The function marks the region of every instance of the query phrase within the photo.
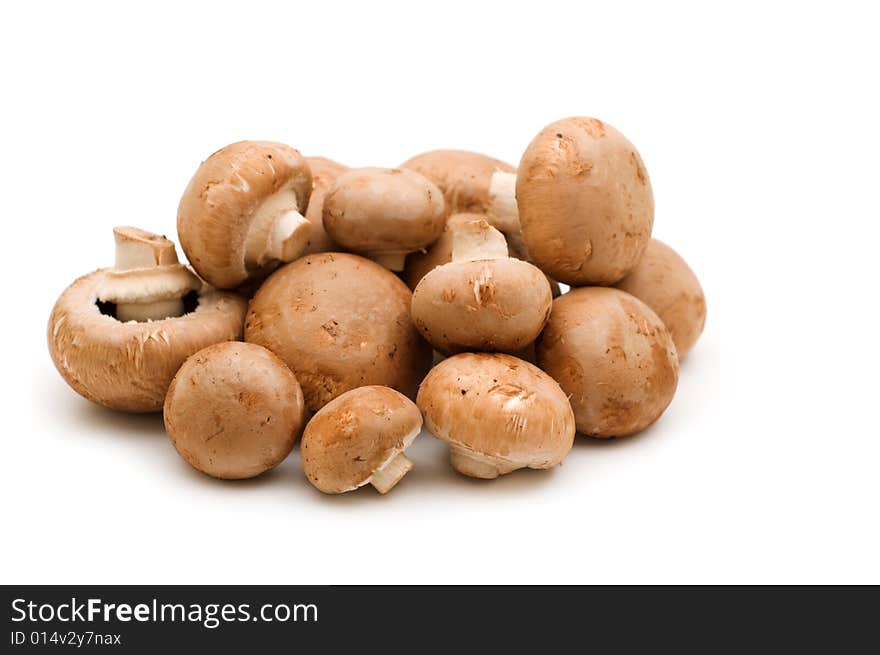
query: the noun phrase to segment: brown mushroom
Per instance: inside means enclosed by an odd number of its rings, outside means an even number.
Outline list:
[[[403,163],[400,167],[417,171],[435,183],[442,190],[449,214],[468,213],[483,215],[492,226],[504,233],[509,242],[519,244],[519,225],[518,212],[514,193],[517,169],[507,163],[479,153],[460,150],[433,150],[414,157]]]
[[[575,432],[575,424],[571,406],[557,383],[537,367],[509,355],[464,353],[446,359],[433,368],[423,382],[418,393],[417,404],[424,416],[425,426],[433,435],[449,444],[452,467],[464,475],[481,478],[493,478],[520,468],[546,469],[559,464],[572,448]]]
[[[87,399],[114,409],[132,412],[151,412],[161,410],[165,395],[175,373],[188,356],[211,344],[241,338],[246,303],[243,299],[232,293],[219,292],[207,286],[178,261],[172,242],[163,237],[129,227],[114,228],[116,243],[116,264],[114,268],[100,269],[77,280],[62,293],[52,310],[47,331],[50,354],[57,369],[72,388]]]
[[[200,276],[218,288],[236,288],[249,281],[262,278],[281,263],[291,261],[301,255],[309,243],[310,222],[300,214],[307,206],[312,186],[312,176],[305,158],[291,147],[279,143],[242,140],[217,151],[201,164],[182,196],[178,210],[177,227],[181,245],[190,262]]]
[[[329,159],[322,157],[305,157],[312,172],[313,186],[305,216],[311,224],[311,229],[308,246],[303,254],[337,251],[342,250],[327,234],[324,228],[322,215],[324,199],[331,185],[339,175],[349,170],[348,167]]]
[[[420,334],[440,352],[485,351],[515,352],[526,348],[540,333],[549,316],[552,299],[550,285],[542,272],[531,264],[507,256],[507,245],[501,233],[482,219],[457,221],[449,227],[452,237],[452,261],[428,272],[418,284],[412,298],[412,317]]]
[[[440,236],[446,219],[445,207],[442,193],[430,180],[412,170],[366,168],[348,171],[337,177],[324,199],[323,214],[324,227],[332,239],[348,250],[362,254],[395,271],[402,271],[407,253],[423,249]]]
[[[659,418],[671,401],[677,386],[678,362],[674,344],[666,328],[654,312],[640,300],[618,289],[597,287],[574,289],[554,301],[549,322],[536,343],[538,365],[556,380],[570,399],[579,432],[596,437],[626,436],[641,431]]]
[[[531,261],[553,278],[570,285],[613,284],[622,278],[636,266],[651,236],[654,208],[652,190],[646,169],[635,147],[618,131],[609,125],[592,118],[569,118],[548,125],[534,139],[524,153],[518,169],[516,196],[523,239]]]
[[[167,433],[175,449],[191,466],[211,476],[224,479],[241,479],[254,477],[276,466],[287,457],[300,433],[304,422],[304,406],[302,392],[295,376],[279,358],[266,349],[253,344],[237,342],[226,342],[210,346],[189,357],[174,377],[164,403],[164,420]]]
[[[397,276],[375,263],[356,255],[341,253],[322,253],[306,256],[276,271],[262,285],[251,302],[245,324],[245,340],[267,347],[281,357],[296,374],[303,390],[308,408],[314,412],[345,391],[361,386],[372,385],[388,386],[408,395],[412,394],[431,362],[431,349],[419,336],[410,318],[411,292]]]
[[[705,296],[697,277],[682,257],[668,245],[653,238],[648,244],[637,266],[614,286],[640,299],[656,313],[666,326],[675,344],[679,360],[684,358],[702,333],[706,317],[706,303]]]
[[[384,495],[412,468],[412,463],[403,452],[421,432],[422,416],[415,404],[405,396],[390,388],[381,386],[366,386],[354,389],[340,395],[320,409],[309,422],[303,436],[301,453],[304,471],[309,481],[322,492],[331,494],[346,493],[369,483]]]

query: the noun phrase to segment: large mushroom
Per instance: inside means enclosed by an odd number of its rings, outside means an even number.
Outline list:
[[[492,226],[504,233],[509,242],[519,243],[519,226],[518,211],[514,194],[516,179],[516,169],[507,163],[483,154],[468,151],[440,149],[420,154],[404,162],[400,167],[417,171],[435,183],[442,190],[449,214],[468,213],[483,215]]]
[[[166,430],[175,449],[191,466],[211,476],[223,479],[241,479],[254,477],[274,467],[286,458],[300,434],[304,421],[304,406],[302,392],[295,376],[279,358],[266,349],[253,344],[237,342],[225,342],[205,348],[188,358],[175,375],[164,402],[164,421]]]
[[[576,117],[557,121],[544,128],[527,147],[519,165],[516,183],[516,198],[522,235],[530,260],[554,279],[572,285],[608,285],[617,282],[635,267],[651,236],[654,208],[651,185],[643,162],[635,147],[615,128],[596,119]]]
[[[323,209],[324,199],[332,184],[338,176],[349,170],[347,166],[323,157],[311,156],[305,158],[312,172],[313,186],[305,216],[311,224],[309,243],[304,254],[337,251],[341,249],[329,236],[323,226]]]
[[[421,280],[413,293],[412,316],[420,334],[440,352],[449,353],[468,351],[499,351],[513,353],[522,350],[535,340],[547,321],[552,303],[551,289],[546,277],[538,268],[524,261],[508,257],[507,245],[502,234],[482,219],[455,221],[449,228],[452,235],[452,261],[431,270]]]
[[[337,177],[324,199],[323,212],[324,227],[331,238],[346,249],[366,256],[394,271],[403,271],[406,254],[425,248],[440,236],[446,219],[445,205],[442,194],[435,184],[415,171],[404,169],[363,168],[349,171]]]
[[[637,266],[614,286],[640,299],[656,313],[666,326],[675,344],[679,360],[683,359],[696,342],[703,330],[706,318],[706,299],[697,277],[682,257],[668,245],[653,238],[648,244]]]
[[[554,301],[549,323],[535,344],[538,365],[552,376],[570,398],[579,432],[596,437],[626,436],[639,432],[658,419],[672,400],[678,381],[678,360],[672,338],[663,323],[649,307],[633,296],[615,288],[587,287],[572,290]]]
[[[87,399],[114,409],[132,412],[149,412],[161,410],[165,395],[175,373],[186,358],[200,349],[218,342],[241,339],[246,302],[235,294],[217,291],[206,285],[186,267],[178,263],[173,243],[164,237],[129,227],[116,227],[114,231],[116,242],[116,262],[113,268],[100,269],[77,280],[61,294],[52,311],[47,329],[50,354],[57,369],[72,388]]]
[[[385,495],[412,467],[412,463],[403,452],[421,432],[422,414],[412,401],[395,390],[381,386],[367,386],[354,389],[339,396],[320,409],[309,422],[304,433],[301,450],[304,471],[309,481],[320,491],[330,494],[344,493],[369,484]]]
[[[546,469],[559,464],[572,448],[575,432],[575,420],[567,398],[556,382],[538,367],[506,354],[464,353],[446,359],[433,368],[423,382],[418,393],[417,404],[423,414],[426,428],[436,437],[449,443],[451,464],[459,473],[476,478],[494,478],[520,468]]]
[[[311,230],[309,221],[301,215],[307,206],[312,187],[312,178],[309,165],[299,152],[284,144],[258,141],[242,141],[230,145],[212,154],[198,169],[186,189],[179,204],[177,226],[181,245],[190,262],[201,277],[216,287],[230,289],[264,277],[281,263],[291,261],[300,256],[307,247]]]
[[[245,340],[267,347],[281,357],[295,373],[302,386],[308,408],[315,412],[341,393],[360,386],[373,385],[387,386],[408,395],[412,394],[431,362],[431,348],[419,336],[410,318],[411,292],[397,276],[372,261],[348,253],[322,253],[306,256],[276,271],[262,285],[251,302],[245,324]]]

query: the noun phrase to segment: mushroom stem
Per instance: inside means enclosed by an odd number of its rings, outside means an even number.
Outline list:
[[[518,208],[515,195],[516,179],[516,173],[510,173],[502,171],[495,171],[490,181],[489,195],[490,203],[490,220],[493,226],[508,235],[520,234],[520,226]]]
[[[271,260],[289,262],[299,257],[307,247],[311,229],[311,223],[299,213],[297,194],[291,189],[283,189],[266,199],[255,212],[245,243],[245,264],[251,267],[261,267]]]
[[[404,270],[407,252],[384,252],[382,253],[373,253],[369,255],[372,260],[386,268],[392,271],[399,272]]]
[[[501,475],[511,472],[515,467],[495,458],[489,457],[450,443],[450,463],[455,470],[464,475],[471,477],[485,479],[493,479]]]
[[[114,228],[115,250],[115,260],[114,269],[119,271],[167,266],[178,264],[178,260],[173,242],[164,237],[133,227],[121,226]]]
[[[476,219],[456,223],[450,227],[452,234],[452,262],[488,260],[493,259],[506,259],[508,255],[508,248],[504,236],[495,228],[482,219]]]
[[[401,452],[391,459],[381,467],[373,472],[370,482],[381,494],[385,494],[393,488],[412,467],[413,463]]]
[[[126,271],[179,266],[179,262],[173,242],[164,237],[133,227],[122,226],[114,228],[115,248],[115,259],[114,270],[119,271]],[[185,312],[181,296],[144,302],[117,303],[116,318],[122,322],[156,320],[179,316]]]

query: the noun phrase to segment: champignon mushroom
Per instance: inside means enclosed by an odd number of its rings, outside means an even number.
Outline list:
[[[403,453],[421,431],[422,417],[418,408],[411,400],[394,390],[383,386],[366,386],[351,390],[337,397],[318,411],[309,422],[303,436],[301,453],[304,471],[311,484],[324,493],[335,494],[351,491],[370,483],[383,495],[393,488],[412,467],[412,463]]]
[[[666,326],[675,344],[678,356],[681,361],[696,342],[703,330],[706,317],[706,303],[705,296],[696,275],[681,256],[669,246],[653,238],[648,244],[637,266],[614,286],[640,299],[656,313]]]
[[[322,253],[306,256],[276,271],[262,285],[251,302],[245,325],[245,340],[267,347],[281,357],[296,374],[302,387],[308,409],[316,411],[333,399],[348,390],[365,385],[383,385],[411,395],[431,363],[431,348],[420,338],[410,318],[411,293],[404,283],[391,272],[371,261],[358,256],[344,253]]]
[[[310,222],[300,214],[307,206],[312,186],[311,172],[305,158],[293,148],[279,143],[242,140],[217,151],[201,164],[182,196],[178,210],[177,227],[182,248],[198,274],[217,288],[236,288],[249,281],[262,278],[281,263],[291,261],[301,255],[309,243]]]
[[[553,278],[571,285],[614,284],[634,268],[651,236],[654,207],[651,185],[644,164],[634,146],[616,129],[594,118],[570,118],[552,123],[543,129],[528,146],[519,165],[516,183],[516,196],[523,239],[531,261]]]
[[[572,289],[554,301],[549,322],[536,343],[538,365],[555,379],[570,399],[579,432],[596,437],[626,436],[640,431],[659,418],[671,401],[677,386],[678,362],[674,344],[666,328],[654,312],[640,300],[618,289],[597,287]]]
[[[537,367],[507,354],[464,353],[446,359],[433,368],[423,382],[418,393],[417,404],[423,414],[426,428],[435,436],[449,444],[451,465],[463,475],[480,478],[493,478],[523,467],[545,469],[559,464],[571,449],[575,434],[575,425],[571,406],[557,383]]]
[[[304,407],[302,391],[295,376],[279,358],[266,349],[253,344],[238,342],[226,342],[210,346],[189,357],[174,377],[164,403],[164,419],[166,431],[175,449],[191,466],[213,477],[224,479],[241,479],[254,477],[274,467],[287,457],[300,433],[304,422]]]
[[[94,402],[114,409],[131,412],[151,412],[161,410],[167,389],[175,373],[188,356],[210,344],[241,338],[246,302],[236,294],[214,291],[178,262],[173,243],[166,238],[131,227],[116,227],[114,231],[116,242],[116,263],[114,268],[100,269],[77,280],[62,293],[52,310],[47,329],[49,350],[54,364],[65,380],[77,393]]]
[[[442,193],[430,180],[412,170],[366,168],[348,171],[337,178],[324,198],[323,215],[324,227],[332,239],[348,250],[362,254],[395,271],[403,271],[406,254],[426,247],[440,236],[446,219],[445,207]]]
[[[514,192],[516,180],[516,169],[509,164],[480,153],[460,150],[434,150],[415,156],[402,164],[401,168],[415,170],[435,183],[443,192],[449,214],[470,213],[483,215],[492,226],[504,233],[508,242],[519,243],[519,225],[518,212]]]
[[[547,321],[552,303],[551,288],[544,274],[533,265],[507,256],[507,245],[501,233],[482,219],[455,221],[449,231],[452,236],[452,261],[433,269],[422,278],[413,294],[412,303],[412,318],[421,335],[440,352],[483,351],[515,352],[525,348],[535,340]]]
[[[313,186],[305,216],[311,224],[311,231],[309,239],[309,244],[304,253],[309,254],[320,252],[340,251],[340,247],[328,236],[324,228],[322,215],[324,199],[328,190],[337,177],[348,170],[348,167],[329,159],[322,157],[305,157],[312,172]]]

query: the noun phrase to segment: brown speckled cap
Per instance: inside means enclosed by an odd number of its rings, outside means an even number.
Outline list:
[[[355,255],[342,253],[321,253],[307,256],[281,268],[267,279],[253,298],[246,318],[245,339],[267,347],[281,357],[296,374],[303,390],[308,408],[314,412],[345,391],[364,385],[386,385],[406,394],[412,394],[431,362],[431,348],[419,336],[410,318],[411,292],[397,276],[374,262]]]
[[[606,285],[615,283],[634,268],[650,238],[653,223],[654,205],[650,180],[640,156],[633,145],[613,127],[596,119],[576,117],[558,121],[545,127],[528,146],[520,162],[516,184],[516,197],[522,234],[531,261],[554,279],[570,285]]]
[[[419,433],[422,425],[422,416],[415,404],[406,397],[390,388],[381,386],[367,386],[354,389],[339,396],[319,410],[310,421],[303,436],[302,449],[303,468],[309,481],[323,493],[343,493],[371,483],[382,493],[389,491],[412,466],[403,453]]]
[[[579,432],[598,437],[625,436],[641,431],[660,417],[673,398],[678,381],[678,360],[673,342],[663,323],[649,307],[630,294],[611,288],[590,287],[575,289],[554,300],[550,319],[536,346],[538,364],[555,379],[570,398]]]

